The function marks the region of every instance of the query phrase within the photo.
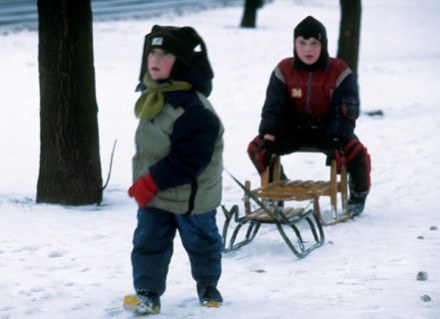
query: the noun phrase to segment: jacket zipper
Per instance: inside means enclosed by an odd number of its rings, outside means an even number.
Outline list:
[[[308,79],[307,90],[306,107],[306,112],[309,114],[311,114],[310,98],[311,94],[311,86],[312,72],[309,72]]]

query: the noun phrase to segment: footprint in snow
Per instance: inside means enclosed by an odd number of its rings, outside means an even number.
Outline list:
[[[48,256],[48,257],[53,258],[63,257],[62,256],[64,255],[60,252],[56,251],[53,251],[49,253]]]

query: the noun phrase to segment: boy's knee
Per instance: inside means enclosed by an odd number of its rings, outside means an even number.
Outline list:
[[[357,138],[353,138],[346,143],[343,148],[348,171],[350,174],[351,179],[350,188],[360,192],[369,191],[371,183],[370,179],[371,167],[371,159],[367,149]]]
[[[221,250],[222,244],[222,239],[218,231],[215,219],[215,213],[207,213],[198,215],[181,218],[185,221],[183,226],[182,223],[179,229],[185,247],[192,250],[198,250],[212,253]]]

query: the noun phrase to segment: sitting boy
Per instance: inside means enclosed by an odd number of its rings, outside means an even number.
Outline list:
[[[248,153],[260,174],[267,168],[274,154],[283,155],[297,151],[305,147],[317,148],[331,158],[338,157],[343,153],[349,176],[350,197],[349,202],[349,213],[356,216],[363,212],[367,196],[370,189],[370,157],[367,150],[354,133],[355,125],[360,112],[357,82],[355,76],[345,62],[336,58],[330,58],[327,49],[326,29],[322,23],[309,15],[294,28],[294,56],[283,59],[272,72],[268,86],[259,129],[259,135],[249,144]]]

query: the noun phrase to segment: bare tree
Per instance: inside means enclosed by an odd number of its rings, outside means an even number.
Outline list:
[[[264,2],[264,0],[246,0],[245,3],[243,16],[241,22],[241,27],[246,28],[255,28],[256,24],[257,10],[263,6]]]
[[[103,193],[99,147],[99,139],[97,115],[98,109],[96,100],[93,52],[93,38],[91,0],[38,0],[39,32],[40,113],[40,124],[41,128],[40,139],[40,165],[36,201],[56,204],[79,205],[93,204],[101,202]]]
[[[349,65],[353,72],[357,75],[359,54],[360,38],[361,16],[361,0],[340,0],[341,12],[340,30],[339,37],[337,57],[342,59]]]

